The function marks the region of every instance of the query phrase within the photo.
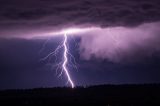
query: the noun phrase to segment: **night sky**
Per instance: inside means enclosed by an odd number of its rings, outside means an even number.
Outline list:
[[[64,38],[62,33],[56,33],[71,28],[78,28],[82,30],[80,32],[68,34],[68,45],[70,53],[75,57],[77,69],[73,68],[68,65],[69,72],[76,86],[84,86],[106,84],[137,84],[160,83],[160,8],[160,0],[0,0],[0,89],[19,89],[47,87],[69,86],[65,74],[58,78],[60,71],[56,72],[56,57],[52,56],[50,59],[42,60],[45,56],[54,51]],[[61,61],[63,52],[63,48],[57,54],[57,62]],[[86,28],[90,30],[85,31]]]

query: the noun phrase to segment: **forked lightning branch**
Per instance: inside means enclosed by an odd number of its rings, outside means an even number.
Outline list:
[[[89,28],[87,29],[82,29],[84,30],[80,29],[71,29],[63,31],[57,34],[63,34],[63,39],[64,37],[62,44],[58,45],[56,49],[52,52],[47,55],[47,56],[42,59],[43,60],[45,60],[52,56],[56,56],[56,58],[58,58],[60,57],[57,57],[57,53],[61,50],[59,49],[63,49],[63,54],[62,58],[63,57],[61,62],[57,63],[57,67],[56,72],[60,70],[59,75],[57,76],[62,76],[63,73],[66,77],[67,79],[67,81],[65,82],[69,83],[72,88],[76,87],[75,86],[73,79],[71,77],[70,71],[68,66],[71,66],[75,68],[75,70],[77,69],[76,66],[75,59],[73,55],[69,52],[69,50],[68,45],[69,47],[68,38],[68,34],[82,32],[90,30]],[[69,58],[71,58],[74,60],[72,63],[71,59],[69,62]]]

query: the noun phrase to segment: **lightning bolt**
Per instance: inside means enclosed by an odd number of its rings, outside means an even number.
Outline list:
[[[71,67],[78,71],[77,67],[76,66],[76,62],[74,57],[69,51],[69,47],[67,46],[68,42],[68,36],[67,34],[79,33],[86,32],[97,29],[99,29],[95,27],[92,27],[88,28],[72,28],[66,29],[61,31],[48,33],[50,35],[54,35],[54,34],[56,35],[63,34],[64,38],[64,40],[58,45],[56,49],[40,60],[44,60],[43,61],[48,59],[50,61],[52,56],[55,56],[55,63],[57,64],[52,64],[51,62],[51,64],[53,68],[56,66],[56,75],[59,69],[60,70],[61,70],[58,76],[58,77],[62,76],[63,73],[65,73],[67,80],[67,84],[69,83],[72,88],[76,87],[75,86],[74,82],[73,81],[69,72],[69,68]],[[57,60],[59,60],[57,54],[58,56],[59,50],[63,48],[64,52],[63,50],[63,57],[62,61],[57,63]],[[41,53],[44,49],[48,40],[47,40],[42,47],[41,51],[40,51]]]
[[[59,69],[61,70],[61,71],[59,75],[58,76],[58,77],[62,76],[63,72],[64,72],[67,78],[67,83],[68,81],[72,88],[76,87],[75,86],[75,85],[73,81],[69,72],[69,70],[67,66],[69,65],[76,69],[77,71],[77,68],[75,64],[76,64],[74,56],[70,53],[69,52],[69,48],[67,47],[68,39],[67,32],[64,32],[63,37],[64,35],[64,39],[60,45],[58,45],[58,47],[52,52],[48,54],[48,55],[41,59],[42,61],[43,59],[43,61],[48,59],[50,60],[52,56],[55,56],[56,57],[55,61],[57,64],[56,63],[57,68],[56,69],[56,74]],[[64,49],[63,54],[63,58],[61,62],[57,63],[57,57],[58,59],[57,55],[62,48]],[[41,52],[44,48],[44,44],[43,46]],[[70,61],[71,64],[69,64],[69,59]],[[45,44],[46,46],[46,41]],[[73,58],[73,63],[72,61]]]
[[[64,61],[62,67],[63,65],[63,70],[64,70],[68,80],[71,85],[71,86],[73,89],[75,85],[74,84],[69,73],[69,70],[67,68],[68,59],[67,54],[68,54],[67,41],[67,35],[65,32],[64,37],[63,45],[64,49],[64,54],[63,52]]]

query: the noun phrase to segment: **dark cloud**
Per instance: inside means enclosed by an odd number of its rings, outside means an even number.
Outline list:
[[[160,10],[159,12],[160,6],[160,1],[158,0],[120,0],[122,1],[116,0],[66,0],[33,0],[29,0],[25,1],[19,0],[1,0],[0,3],[0,28],[1,28],[0,32],[1,36],[6,35],[8,35],[8,31],[9,29],[12,33],[16,30],[21,30],[25,32],[33,33],[34,31],[38,33],[38,29],[42,31],[53,30],[58,28],[62,28],[68,26],[75,26],[83,25],[81,26],[89,25],[105,27],[108,26],[133,26],[141,24],[147,22],[159,21],[160,19]]]

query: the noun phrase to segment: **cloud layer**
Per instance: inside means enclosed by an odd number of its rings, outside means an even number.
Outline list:
[[[158,0],[120,0],[122,1],[116,0],[66,0],[52,0],[29,0],[25,1],[19,0],[1,0],[0,3],[0,36],[20,36],[25,35],[25,36],[33,34],[34,35],[43,34],[50,31],[57,30],[68,27],[73,26],[99,26],[103,27],[112,26],[135,26],[147,22],[159,21],[160,19],[160,1]]]
[[[68,0],[51,0],[29,0],[25,1],[19,0],[0,0],[0,37],[5,37],[9,38],[13,37],[24,38],[33,37],[44,36],[48,33],[74,26],[79,27],[87,27],[89,26],[98,27],[98,29],[94,31],[85,34],[85,36],[80,36],[82,37],[80,45],[81,51],[81,56],[88,60],[93,55],[98,58],[106,58],[112,61],[118,61],[126,59],[127,62],[131,59],[128,57],[136,57],[137,55],[142,58],[153,55],[155,52],[159,51],[159,37],[160,5],[160,1],[158,0],[121,0],[122,1],[116,0]]]
[[[121,61],[126,62],[131,62],[139,60],[148,59],[148,57],[152,57],[159,54],[160,52],[160,33],[159,26],[160,28],[160,23],[148,23],[139,26],[135,28],[119,27],[114,27],[102,29],[98,29],[88,33],[85,35],[89,35],[87,36],[82,36],[80,44],[81,57],[88,60],[93,58],[94,57],[103,59],[107,59],[111,61],[117,62]]]

